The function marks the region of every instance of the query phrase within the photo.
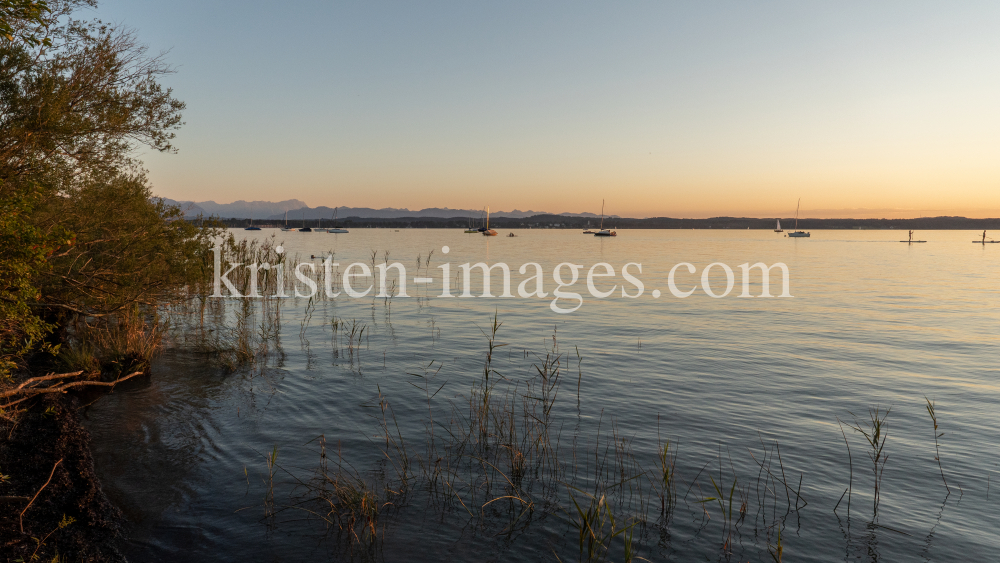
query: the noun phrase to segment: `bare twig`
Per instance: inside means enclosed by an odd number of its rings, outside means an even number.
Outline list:
[[[42,394],[55,393],[65,393],[70,389],[78,387],[97,386],[112,387],[120,383],[144,373],[141,371],[136,371],[126,376],[110,382],[98,381],[78,381],[55,385],[48,387],[39,387],[19,388],[0,394],[0,398],[12,397],[18,395],[26,395],[25,397],[0,405],[0,409],[6,409],[14,405]],[[77,372],[73,374],[60,374],[64,376],[78,375],[84,372]],[[56,379],[55,377],[45,376],[51,379]]]
[[[20,528],[22,534],[25,533],[23,527],[23,516],[25,512],[29,509],[40,494],[47,486],[50,483],[56,469],[63,460],[64,459],[59,459],[54,465],[50,474],[50,476],[46,482],[38,491],[20,514],[19,516]]]

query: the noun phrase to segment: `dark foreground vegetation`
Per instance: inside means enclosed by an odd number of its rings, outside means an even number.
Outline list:
[[[152,200],[145,172],[133,152],[142,146],[169,153],[184,105],[157,81],[170,70],[161,57],[149,55],[132,31],[100,22],[75,19],[95,0],[1,0],[0,5],[0,277],[0,547],[0,559],[14,561],[115,560],[105,541],[116,534],[115,513],[94,478],[86,434],[78,423],[75,403],[69,392],[110,387],[125,378],[142,376],[159,344],[158,306],[176,299],[205,273],[203,260],[210,231],[178,219],[179,211]]]

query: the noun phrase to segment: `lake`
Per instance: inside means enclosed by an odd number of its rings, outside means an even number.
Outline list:
[[[978,233],[949,230],[917,233],[924,244],[901,244],[907,233],[892,231],[814,231],[811,238],[791,239],[769,231],[641,230],[600,238],[560,229],[502,230],[498,238],[434,229],[355,229],[349,234],[233,231],[233,235],[280,242],[287,256],[316,264],[331,253],[339,264],[397,261],[407,268],[407,298],[287,298],[280,303],[279,330],[258,362],[229,369],[192,341],[201,321],[195,313],[175,311],[169,341],[147,380],[126,383],[84,411],[103,488],[131,522],[124,553],[135,561],[279,561],[371,559],[389,561],[576,560],[602,556],[621,561],[631,553],[649,560],[833,561],[990,560],[1000,549],[1000,491],[995,491],[1000,433],[998,370],[1000,245],[973,245]],[[439,297],[444,263],[448,262],[452,294],[459,295],[460,263],[508,263],[515,297]],[[742,298],[742,263],[787,264],[791,297]],[[563,262],[585,266],[570,291],[583,295],[582,307],[565,315],[552,311],[553,270]],[[865,431],[875,408],[885,419],[877,515],[875,511],[875,471]],[[700,289],[702,270],[714,262],[734,270],[734,290],[717,299]],[[546,298],[517,296],[521,264],[534,262],[544,270]],[[590,296],[585,281],[591,264],[610,263],[616,275],[594,280],[607,299]],[[369,491],[378,512],[348,511],[348,491]],[[240,299],[227,299],[225,318],[210,330],[230,330]],[[718,265],[707,276],[714,292],[726,290],[726,272]],[[675,269],[675,287],[696,292],[680,299],[668,287],[668,274],[679,262],[695,265]],[[663,447],[668,444],[672,484],[663,486]],[[599,541],[580,542],[582,523],[591,522]],[[635,298],[638,288],[620,274],[627,263],[645,290]],[[780,271],[771,272],[770,292],[781,294]],[[502,293],[498,269],[492,270],[493,295]],[[760,273],[755,270],[749,292],[760,295]],[[495,318],[499,325],[483,380]],[[927,410],[933,400],[938,431]],[[476,273],[472,293],[483,293]]]

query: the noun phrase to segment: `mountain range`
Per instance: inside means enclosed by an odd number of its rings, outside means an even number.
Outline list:
[[[178,201],[166,198],[161,198],[165,204],[179,206],[186,216],[190,218],[200,215],[224,218],[252,218],[256,220],[283,220],[286,212],[289,220],[332,218],[335,209],[324,206],[312,208],[302,201],[294,199],[277,202],[240,200],[229,204],[220,204],[213,201],[196,202],[188,201]],[[384,208],[378,209],[362,207],[339,207],[337,211],[338,217],[379,218],[387,219],[409,217],[443,218],[466,217],[477,219],[484,214],[484,210],[440,208],[428,208],[415,211],[404,208]],[[520,218],[546,214],[573,217],[600,217],[592,213],[564,213],[554,214],[541,211],[521,211],[516,209],[511,211],[492,211],[491,216],[499,217]],[[615,214],[607,217],[617,217]]]

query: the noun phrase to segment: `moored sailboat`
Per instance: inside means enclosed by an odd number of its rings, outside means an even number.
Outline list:
[[[797,205],[795,220],[795,228],[794,232],[788,234],[787,236],[793,238],[797,238],[810,237],[810,233],[808,232],[798,230],[798,218],[801,199],[799,199]]]
[[[341,228],[336,225],[339,207],[335,207],[334,213],[332,219],[333,226],[326,231],[329,233],[340,234],[344,234],[349,233],[349,230]]]
[[[594,236],[604,237],[608,237],[617,236],[616,230],[604,229],[603,227],[604,211],[604,207],[605,203],[603,199],[602,201],[601,221],[600,228],[598,231],[594,233]]]
[[[489,207],[487,207],[486,214],[486,224],[484,229],[482,229],[483,236],[496,236],[498,235],[497,231],[493,230],[489,228]]]
[[[262,228],[253,226],[253,217],[252,206],[251,204],[250,211],[250,222],[249,226],[245,227],[244,230],[251,231],[260,231],[261,229]]]
[[[469,224],[468,228],[464,231],[464,233],[469,234],[473,234],[481,232],[483,230],[480,228],[476,228],[472,226],[473,222],[472,217],[469,217]]]

